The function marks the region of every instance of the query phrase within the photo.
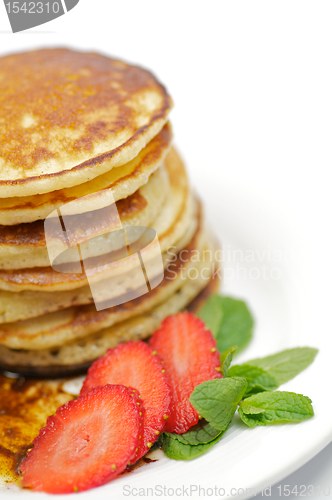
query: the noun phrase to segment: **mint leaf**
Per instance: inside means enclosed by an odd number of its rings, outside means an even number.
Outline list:
[[[310,365],[313,361],[318,351],[316,348],[301,347],[300,348],[296,348],[285,350],[273,355],[262,358],[258,358],[251,360],[245,364],[258,367],[266,371],[271,376],[275,379],[278,386],[293,378]]]
[[[234,352],[237,350],[237,346],[232,346],[234,347],[231,347],[221,354],[220,360],[221,362],[221,372],[225,378],[227,376],[229,367],[230,367],[233,357]]]
[[[232,378],[217,379],[206,381],[196,386],[190,397],[190,402],[203,418],[204,418],[216,429],[222,431],[226,429],[231,421],[237,408],[238,403],[243,397],[246,391],[247,386],[247,382],[245,378],[240,378],[236,377]]]
[[[270,374],[261,368],[247,364],[241,365],[235,365],[230,368],[228,372],[228,377],[234,377],[234,376],[246,378],[248,384],[246,392],[244,397],[247,397],[253,394],[265,391],[271,391],[277,388],[279,384],[276,381]]]
[[[253,319],[251,314],[245,303],[245,302],[228,297],[224,297],[220,296],[220,303],[223,313],[222,321],[219,328],[216,338],[219,352],[223,352],[235,345],[238,347],[238,351],[246,347],[250,340],[251,340],[253,327]]]
[[[223,310],[220,299],[221,297],[216,294],[212,294],[204,304],[202,308],[199,310],[198,315],[203,321],[208,329],[209,329],[216,338],[222,321],[223,314]]]
[[[250,397],[241,402],[238,411],[241,418],[248,426],[253,428],[258,425],[269,425],[279,423],[297,423],[311,418],[314,414],[310,399],[304,395],[283,391],[277,391],[275,392],[263,392]]]
[[[220,431],[213,428],[209,423],[202,419],[198,423],[189,429],[186,433],[182,434],[169,434],[174,437],[179,441],[184,444],[195,445],[206,444],[214,440],[220,433]]]
[[[212,294],[198,313],[198,315],[205,323],[207,328],[211,330],[217,341],[217,347],[219,352],[223,352],[235,345],[241,350],[248,344],[252,337],[253,321],[252,315],[246,305],[243,301],[224,296]]]
[[[164,432],[162,440],[162,448],[167,457],[177,460],[190,460],[199,457],[205,453],[220,440],[222,436],[227,429],[224,431],[219,433],[216,438],[209,442],[205,444],[199,444],[195,445],[185,444],[178,439],[180,435],[172,434]]]
[[[223,352],[231,347],[236,345],[240,351],[248,344],[252,337],[253,321],[251,314],[246,305],[243,301],[224,296],[216,295],[212,295],[200,312],[199,315],[212,330],[216,338],[219,352]]]
[[[164,453],[170,458],[181,460],[187,460],[195,458],[201,455],[207,451],[217,442],[218,442],[226,430],[220,431],[213,428],[209,423],[204,420],[200,420],[196,425],[192,427],[184,434],[168,433],[164,432],[162,436],[162,445]]]
[[[261,415],[254,415],[250,414],[250,415],[245,414],[242,408],[240,407],[239,406],[238,411],[239,415],[244,423],[251,428],[253,428],[257,426],[258,425],[266,425],[266,424],[262,422]]]

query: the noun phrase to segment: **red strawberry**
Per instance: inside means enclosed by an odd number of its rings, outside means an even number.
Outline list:
[[[104,387],[97,387],[83,396],[60,407],[54,416],[49,417],[45,426],[34,441],[34,446],[22,463],[20,469],[23,475],[22,484],[35,490],[54,494],[81,491],[101,485],[114,479],[123,471],[134,455],[138,445],[144,414],[141,401],[138,396],[138,392],[119,385],[108,385]]]
[[[216,348],[216,342],[211,333],[202,321],[191,313],[185,312],[167,317],[161,325],[160,329],[155,332],[150,340],[150,344],[163,361],[172,392],[171,412],[164,429],[169,432],[184,433],[200,419],[198,413],[189,402],[189,398],[195,386],[207,380],[221,378],[220,367],[220,355]]]
[[[114,348],[109,350],[105,355],[93,363],[89,370],[81,392],[83,394],[94,386],[108,384],[121,384],[137,388],[142,398],[145,410],[143,436],[137,453],[132,462],[137,460],[147,452],[152,445],[157,439],[164,427],[166,419],[169,413],[170,399],[170,388],[161,363],[157,356],[153,355],[152,349],[145,343],[141,341],[137,342],[132,341],[125,344],[121,344]]]

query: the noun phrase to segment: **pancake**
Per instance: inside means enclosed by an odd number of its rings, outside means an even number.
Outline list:
[[[208,291],[205,296],[217,289],[219,283],[218,274],[214,275],[214,262],[200,262],[195,264],[198,276],[193,279],[187,278],[182,287],[160,304],[151,310],[127,320],[104,329],[86,338],[67,343],[56,349],[32,350],[14,350],[0,344],[0,366],[4,369],[32,375],[53,376],[67,375],[81,372],[87,369],[94,360],[105,353],[107,349],[113,347],[122,342],[132,340],[147,339],[158,327],[163,319],[186,308],[205,287]],[[209,274],[202,273],[202,269],[209,270]]]
[[[129,163],[160,131],[166,122],[172,102],[165,89],[151,73],[141,68],[95,53],[87,53],[58,48],[39,50],[0,57],[0,198],[28,196],[50,192],[82,184],[114,168]]]
[[[168,194],[170,187],[168,172],[163,164],[158,170],[151,175],[147,183],[130,196],[116,202],[116,210],[114,205],[85,214],[73,215],[63,217],[64,222],[67,227],[76,229],[70,233],[70,244],[74,249],[68,249],[60,263],[76,261],[78,256],[76,245],[81,245],[82,251],[87,258],[105,254],[117,249],[123,245],[113,232],[117,229],[120,221],[123,226],[150,226],[159,214]],[[6,269],[16,269],[50,266],[49,250],[46,244],[44,221],[37,221],[33,223],[11,226],[0,226],[0,269],[2,264]],[[57,218],[52,218],[47,220],[48,237],[53,249],[58,249],[60,253],[68,248],[68,230],[65,236]]]
[[[151,140],[147,145],[133,160],[122,166],[111,170],[89,181],[74,187],[55,191],[39,195],[7,198],[0,198],[0,225],[13,225],[32,222],[45,219],[56,209],[75,200],[75,213],[83,213],[102,208],[109,205],[110,193],[114,201],[126,198],[135,192],[148,181],[149,177],[162,163],[169,148],[172,135],[170,125],[167,123],[158,135]]]
[[[146,284],[145,277],[140,266],[125,274],[118,275],[100,281],[98,287],[94,287],[93,294],[90,285],[71,290],[45,293],[38,291],[25,290],[19,293],[0,290],[0,324],[15,322],[37,317],[74,306],[92,304],[98,301],[102,308],[106,307],[106,300],[112,307],[116,302],[130,300],[136,293],[144,290]],[[196,245],[200,250],[206,236],[201,225],[194,224],[186,233],[176,245],[162,255],[164,269],[171,264],[177,254],[188,246]],[[149,283],[159,284],[158,276],[160,272],[159,259],[149,267]],[[196,227],[196,231],[193,237],[193,231]]]
[[[186,232],[194,231],[197,218],[197,204],[189,193],[187,179],[182,162],[175,151],[171,150],[166,160],[171,186],[171,192],[157,219],[151,225],[157,232],[161,252],[163,253],[173,246],[177,244]],[[17,291],[30,290],[51,292],[78,288],[88,284],[88,279],[84,273],[63,273],[55,271],[50,267],[45,268],[37,268],[8,271],[0,271],[0,288],[10,291]],[[94,278],[90,275],[89,281],[101,279],[112,276],[124,274],[134,267],[136,258],[127,259],[125,263],[115,255],[107,254],[101,257],[85,261],[91,270],[93,267]],[[91,254],[97,254],[96,248],[92,247]],[[147,254],[150,250],[154,256],[154,249],[147,248]]]
[[[74,398],[62,388],[65,380],[25,380],[21,378],[12,378],[0,374],[1,413],[0,424],[1,445],[0,450],[0,484],[1,496],[5,497],[7,492],[18,500],[23,494],[17,490],[21,483],[18,469],[32,443],[46,423],[48,417],[55,414],[56,409]]]
[[[184,284],[187,275],[192,267],[197,266],[198,255],[206,245],[207,235],[204,230],[202,235],[198,231],[185,251],[186,260],[182,260],[182,255],[176,256],[165,270],[164,278],[158,286],[146,294],[129,301],[122,303],[110,308],[97,311],[95,305],[85,305],[61,310],[23,321],[1,324],[0,329],[0,343],[15,349],[41,349],[55,347],[74,339],[82,338],[114,324],[149,310],[165,300]]]
[[[102,257],[88,259],[86,262],[89,268],[89,278],[87,278],[86,273],[67,273],[54,271],[52,268],[38,268],[19,271],[14,272],[0,271],[0,276],[4,276],[6,281],[0,282],[4,291],[12,294],[17,292],[24,293],[24,291],[41,292],[47,292],[48,294],[61,293],[65,294],[71,290],[75,293],[81,288],[91,283],[95,283],[99,281],[118,277],[120,281],[129,273],[135,269],[136,263],[134,259],[126,263],[121,263],[121,260],[117,260],[118,256],[124,259],[124,252],[118,251]],[[171,245],[164,245],[162,240],[159,249],[164,248],[163,256],[166,253],[176,254],[190,242],[197,228],[200,209],[196,202],[193,207],[195,211],[190,213],[191,218],[187,220],[188,224],[182,237]],[[152,248],[151,252],[147,249],[147,262],[152,262],[155,257],[155,249],[159,255],[158,249]],[[13,291],[7,292],[12,289]]]

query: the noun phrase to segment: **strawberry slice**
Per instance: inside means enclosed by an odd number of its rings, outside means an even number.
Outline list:
[[[23,486],[39,491],[56,494],[61,493],[68,493],[86,490],[101,485],[114,479],[125,469],[128,463],[133,457],[138,446],[144,415],[144,410],[137,391],[118,385],[108,385],[103,387],[97,387],[83,396],[60,407],[54,416],[49,417],[45,426],[34,441],[34,446],[22,463],[20,469],[23,475],[22,480]]]
[[[153,355],[152,350],[149,345],[142,341],[136,342],[131,341],[125,344],[121,344],[114,348],[109,350],[105,355],[93,363],[88,372],[88,375],[83,385],[81,395],[95,386],[109,384],[121,384],[137,388],[141,396],[145,411],[144,421],[143,436],[137,453],[132,462],[136,461],[145,454],[156,440],[164,428],[165,420],[169,413],[170,399],[170,388],[161,363],[157,356]]]
[[[216,348],[216,341],[203,322],[191,313],[185,312],[167,317],[161,325],[160,329],[155,332],[150,340],[150,344],[161,358],[171,387],[172,395],[170,414],[164,429],[169,432],[184,433],[192,426],[198,423],[199,417],[198,413],[189,402],[189,398],[195,386],[207,380],[221,378],[220,367],[220,355]]]

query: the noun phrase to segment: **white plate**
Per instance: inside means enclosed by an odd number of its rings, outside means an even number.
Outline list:
[[[0,48],[1,53],[45,45],[68,45],[107,52],[152,68],[169,88],[176,104],[172,119],[176,138],[188,157],[191,176],[206,202],[210,219],[227,250],[258,251],[253,262],[239,262],[240,253],[225,267],[236,271],[238,262],[242,268],[239,278],[227,279],[223,291],[247,300],[256,318],[255,336],[251,345],[241,356],[240,361],[289,347],[308,344],[320,348],[320,353],[311,367],[282,388],[302,392],[312,398],[316,417],[302,424],[249,429],[235,421],[220,443],[201,458],[188,463],[174,462],[164,459],[146,466],[106,486],[80,495],[87,499],[124,498],[123,486],[148,488],[158,484],[170,488],[192,485],[225,488],[225,497],[246,499],[253,495],[250,491],[231,496],[230,488],[260,488],[281,480],[314,456],[332,440],[332,400],[330,396],[331,308],[330,206],[331,134],[331,68],[326,62],[331,56],[331,2],[293,2],[256,2],[230,2],[192,3],[170,1],[160,12],[152,0],[143,2],[103,2],[103,16],[97,8],[98,22],[92,23],[91,2],[83,2],[70,15],[61,17],[46,29],[57,30],[54,34],[27,33],[6,36]],[[264,267],[280,270],[280,279],[263,279]],[[282,262],[274,262],[262,253],[276,249],[281,251]],[[4,11],[2,17],[0,1],[0,30],[9,30]],[[16,496],[29,499],[47,497],[23,491]],[[259,277],[244,278],[253,267],[260,270]],[[109,22],[125,19],[126,36],[123,36],[124,22]],[[5,499],[13,492],[0,492]],[[306,226],[300,230],[299,221]]]
[[[233,190],[229,187],[220,193],[212,192],[214,188],[203,183],[199,188],[208,202],[208,217],[224,246],[225,258],[225,279],[223,293],[246,299],[256,319],[254,339],[249,348],[237,359],[241,361],[294,346],[309,345],[320,348],[320,352],[312,366],[296,378],[284,385],[283,389],[303,393],[312,398],[316,416],[309,421],[296,425],[286,425],[249,429],[236,418],[222,440],[205,455],[193,461],[185,462],[172,461],[162,455],[158,461],[142,467],[130,474],[102,487],[82,494],[82,498],[96,499],[117,498],[136,497],[142,498],[161,497],[184,497],[192,490],[192,497],[211,498],[229,497],[241,499],[250,498],[256,492],[282,479],[302,465],[322,449],[332,438],[331,402],[326,398],[327,387],[320,382],[328,377],[328,345],[325,331],[315,317],[318,313],[314,299],[317,294],[312,290],[308,268],[304,269],[301,246],[295,241],[290,241],[290,227],[286,219],[281,217],[279,224],[275,221],[273,211],[265,205],[262,211],[261,199],[254,204],[251,198],[238,186]],[[42,498],[46,495],[13,489],[0,492],[3,498],[15,495],[22,499]],[[316,261],[316,272],[319,265]]]

